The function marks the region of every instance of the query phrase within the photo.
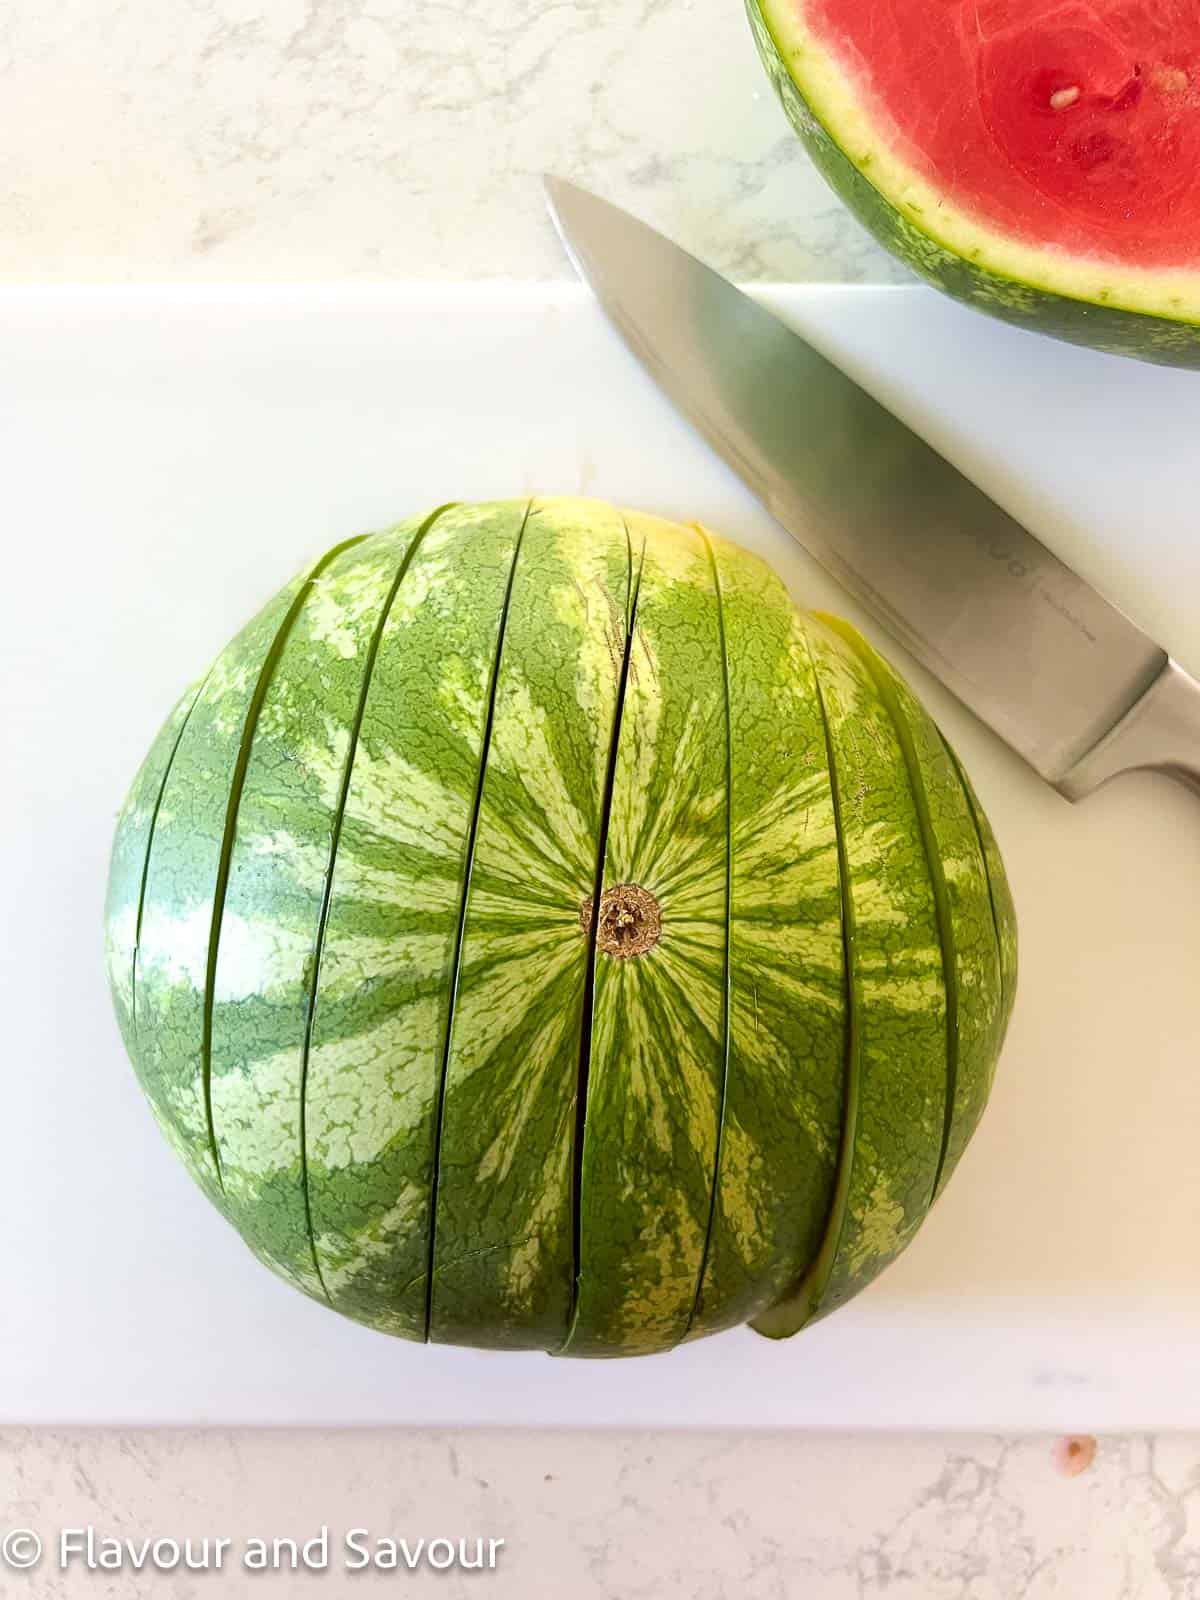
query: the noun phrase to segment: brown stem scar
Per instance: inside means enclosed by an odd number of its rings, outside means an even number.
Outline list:
[[[597,950],[621,960],[645,954],[659,942],[662,930],[661,908],[652,894],[638,884],[622,883],[605,890],[600,896],[600,912],[596,940]],[[593,921],[593,900],[589,895],[580,904],[580,925],[585,935],[591,936]]]

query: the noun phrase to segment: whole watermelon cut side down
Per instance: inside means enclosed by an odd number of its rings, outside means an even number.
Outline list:
[[[265,1264],[302,1292],[371,1327],[409,1339],[589,1356],[648,1354],[746,1321],[777,1338],[828,1312],[867,1285],[912,1238],[981,1116],[1016,987],[1015,919],[992,831],[949,747],[904,685],[851,628],[798,610],[768,566],[715,534],[581,499],[453,505],[335,548],[268,603],[176,705],[134,782],[118,822],[106,908],[109,978],[125,1044],[162,1131],[198,1182]]]

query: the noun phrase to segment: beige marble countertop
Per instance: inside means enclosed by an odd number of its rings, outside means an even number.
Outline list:
[[[57,0],[10,0],[0,13],[0,275],[6,280],[561,277],[569,271],[543,213],[537,177],[550,168],[633,207],[727,272],[749,279],[895,280],[903,275],[849,217],[806,163],[757,60],[740,0],[337,0]]]
[[[0,279],[8,281],[561,277],[569,272],[542,209],[537,176],[547,168],[572,176],[631,206],[727,272],[747,279],[897,281],[904,276],[862,233],[807,165],[758,66],[738,0],[277,0],[10,0],[0,13]],[[301,1580],[228,1568],[220,1576],[57,1569],[58,1530],[92,1524],[98,1536],[299,1537],[329,1526],[335,1549],[325,1593],[339,1593],[337,1539],[349,1527],[412,1537],[493,1535],[506,1541],[493,1573],[421,1572],[405,1581],[451,1595],[689,1600],[1019,1600],[1182,1600],[1200,1594],[1200,1440],[1185,1438],[1103,1440],[1089,1470],[1066,1477],[1052,1459],[1052,1440],[922,1435],[411,1433],[0,1433],[0,1533],[28,1527],[47,1544],[38,1568],[0,1578],[4,1596],[294,1594]]]
[[[19,1576],[0,1576],[0,1593],[39,1600],[102,1593],[130,1598],[221,1596],[415,1592],[515,1600],[912,1600],[1188,1600],[1200,1593],[1200,1450],[1185,1438],[1102,1440],[1090,1469],[1074,1477],[1057,1470],[1048,1440],[975,1436],[551,1433],[289,1433],[0,1434],[5,1525],[37,1531],[47,1548],[39,1566]],[[60,1530],[90,1527],[96,1539],[192,1538],[197,1560],[202,1537],[230,1539],[220,1572],[90,1572],[75,1555],[64,1572],[57,1562]],[[497,1539],[494,1569],[346,1572],[346,1533],[365,1529],[356,1545],[383,1549],[382,1540],[453,1539]],[[251,1538],[307,1540],[329,1529],[324,1577],[242,1567]]]

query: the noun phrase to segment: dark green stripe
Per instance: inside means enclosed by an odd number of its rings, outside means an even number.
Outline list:
[[[295,596],[266,655],[244,721],[228,799],[217,872],[208,945],[202,1020],[201,1061],[207,1134],[218,1183],[224,1193],[224,1182],[214,1123],[211,1094],[211,1070],[214,994],[221,928],[236,834],[237,816],[260,712],[287,638],[318,577],[338,556],[362,542],[366,536],[360,535],[336,545],[316,563]]]
[[[949,1147],[957,1101],[959,988],[957,954],[951,906],[941,853],[934,829],[927,794],[912,733],[889,674],[880,670],[876,653],[863,637],[843,620],[827,616],[822,618],[851,646],[867,670],[894,727],[909,782],[930,881],[941,953],[946,1004],[946,1037],[947,1075],[941,1144],[930,1197],[937,1195]]]
[[[682,1338],[687,1338],[699,1309],[710,1254],[716,1212],[725,1122],[728,1104],[731,1044],[731,942],[732,920],[732,735],[728,654],[721,585],[714,550],[703,528],[697,524],[695,530],[703,541],[708,557],[715,592],[724,690],[726,770],[724,915],[725,921],[722,992],[722,1082],[717,1124],[708,1216],[693,1300]]]
[[[972,791],[958,757],[938,728],[938,735],[954,769],[970,816],[979,847],[985,881],[988,888],[988,896],[996,945],[1002,1014],[1006,1011],[1010,999],[1006,977],[999,916],[996,904],[995,893],[984,836]]]
[[[854,969],[855,953],[855,917],[845,842],[839,780],[827,711],[815,658],[805,637],[824,739],[831,792],[837,852],[845,993],[845,1026],[843,1112],[836,1172],[828,1217],[816,1256],[789,1295],[751,1321],[751,1326],[759,1333],[776,1340],[793,1336],[810,1319],[825,1289],[840,1242],[843,1221],[848,1203],[857,1135],[858,1110],[862,1084],[859,1015]]]
[[[211,668],[201,681],[183,718],[172,745],[157,793],[150,820],[139,886],[134,938],[131,956],[130,1021],[130,1035],[131,1047],[136,1045],[137,1027],[137,970],[141,939],[145,898],[149,874],[151,853],[160,810],[167,784],[185,729],[211,675]]]
[[[629,558],[629,589],[627,593],[627,625],[600,810],[595,871],[593,882],[591,927],[588,934],[581,1019],[579,1061],[576,1097],[574,1145],[572,1155],[572,1227],[573,1249],[572,1299],[567,1321],[567,1335],[560,1348],[566,1350],[573,1334],[579,1307],[579,1285],[582,1266],[582,1211],[584,1146],[591,1057],[600,905],[620,741],[620,734],[631,660],[642,564],[645,556],[644,538],[635,577],[632,562],[632,544],[627,523],[625,528]]]
[[[424,1339],[429,1342],[432,1313],[438,1196],[442,1137],[452,1036],[461,969],[462,954],[481,806],[494,718],[506,628],[522,542],[533,506],[532,499],[527,504],[514,547],[499,623],[496,648],[490,675],[487,705],[480,750],[480,758],[468,835],[453,962],[449,986],[447,1014],[439,1079],[433,1138],[433,1178],[430,1190],[425,1292]]]
[[[437,508],[417,530],[406,550],[385,599],[369,643],[330,834],[330,845],[314,944],[311,976],[305,1001],[305,1021],[302,1041],[299,1095],[299,1132],[301,1185],[309,1247],[315,1274],[327,1303],[333,1304],[322,1272],[315,1242],[309,1186],[307,1139],[307,1082],[317,995],[331,905],[334,875],[355,759],[359,743],[369,689],[384,629],[399,589],[427,532],[453,503]]]

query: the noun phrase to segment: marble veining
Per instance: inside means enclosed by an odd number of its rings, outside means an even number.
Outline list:
[[[543,211],[538,176],[551,168],[627,204],[726,272],[744,279],[898,281],[905,275],[854,222],[808,164],[758,64],[740,0],[341,0],[174,0],[152,7],[129,0],[9,0],[0,17],[0,279],[60,280],[566,277],[570,272]]]
[[[59,1432],[0,1432],[0,1529],[24,1522],[50,1540],[58,1527],[87,1525],[116,1537],[224,1535],[305,1538],[327,1524],[333,1548],[349,1527],[392,1536],[491,1536],[505,1539],[493,1573],[358,1574],[367,1593],[389,1581],[451,1599],[484,1593],[519,1600],[964,1600],[1188,1600],[1200,1593],[1200,1441],[1183,1436],[1101,1439],[1092,1465],[1075,1478],[1058,1470],[1051,1439],[992,1436],[575,1432]],[[122,1574],[104,1591],[129,1598],[293,1594],[312,1580],[226,1569],[219,1575]],[[0,1592],[41,1600],[100,1591],[101,1576],[44,1563],[31,1574],[0,1580]],[[332,1559],[323,1593],[343,1592]]]

